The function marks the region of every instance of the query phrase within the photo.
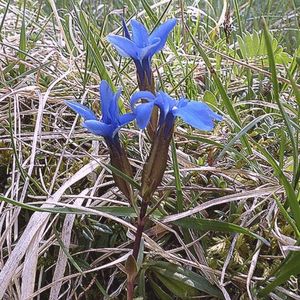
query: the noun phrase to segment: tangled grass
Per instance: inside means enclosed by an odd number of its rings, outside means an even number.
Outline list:
[[[142,299],[261,299],[266,296],[272,299],[299,299],[299,178],[300,173],[299,162],[300,97],[299,88],[299,3],[295,1],[250,1],[153,1],[104,1],[99,5],[92,1],[0,1],[0,84],[0,299],[123,299],[126,294],[126,278],[125,263],[131,251],[135,232],[136,212],[125,200],[115,186],[108,165],[108,151],[102,138],[96,138],[81,128],[79,119],[72,114],[62,101],[76,98],[99,112],[98,85],[101,79],[107,79],[115,86],[123,86],[122,111],[128,110],[128,98],[137,88],[134,67],[126,60],[120,60],[104,38],[110,32],[120,32],[120,13],[127,18],[139,18],[150,30],[168,17],[176,17],[179,23],[162,54],[156,56],[154,61],[158,87],[174,95],[203,100],[225,117],[212,133],[198,132],[178,122],[171,148],[167,171],[155,197],[144,238],[136,296]],[[134,180],[139,181],[142,168],[150,149],[149,140],[132,125],[121,134],[136,172]]]

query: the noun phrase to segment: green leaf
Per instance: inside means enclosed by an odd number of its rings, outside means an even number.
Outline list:
[[[170,292],[174,295],[181,298],[182,299],[191,299],[191,298],[199,295],[197,290],[192,287],[187,288],[187,285],[182,282],[183,281],[166,276],[163,275],[157,272],[155,275]]]
[[[103,49],[100,48],[98,43],[96,39],[96,35],[92,29],[92,23],[90,23],[89,17],[81,10],[79,11],[79,15],[76,9],[75,11],[77,14],[79,24],[79,28],[82,34],[83,39],[85,42],[85,46],[87,51],[89,50],[90,55],[88,58],[91,63],[95,63],[96,68],[101,79],[105,79],[110,85],[114,90],[114,85],[110,77],[105,65],[103,58],[102,59],[103,53]]]
[[[150,279],[150,284],[153,290],[157,297],[161,300],[172,300],[173,298],[166,292],[156,283],[155,284],[154,280]]]
[[[194,288],[198,290],[206,293],[219,299],[223,299],[223,294],[219,290],[219,289],[214,286],[206,279],[202,276],[192,271],[184,269],[183,267],[168,262],[158,261],[149,263],[149,269],[150,269],[170,280],[175,280],[186,286],[185,288],[187,291],[187,287]]]
[[[215,107],[218,107],[218,105],[216,97],[211,91],[207,90],[206,90],[203,97],[204,102],[211,105]]]
[[[243,58],[245,59],[260,60],[263,65],[268,64],[268,47],[262,35],[256,31],[252,33],[247,32],[237,37],[239,47]],[[288,53],[284,52],[282,47],[278,45],[278,41],[274,37],[270,35],[270,43],[272,50],[274,54],[274,58],[276,63],[280,63],[284,62],[286,64],[290,63],[292,59]]]
[[[182,212],[183,210],[183,195],[182,191],[181,182],[180,176],[178,163],[177,158],[176,150],[176,146],[173,138],[172,137],[171,144],[172,158],[173,164],[173,168],[175,180],[176,190],[176,198],[177,210],[178,212]]]
[[[200,231],[210,231],[208,230],[224,232],[241,233],[255,238],[260,240],[261,241],[265,244],[269,246],[270,244],[267,240],[260,236],[252,232],[246,228],[240,226],[235,224],[226,222],[207,219],[195,218],[191,217],[187,217],[187,218],[180,219],[172,222],[174,224],[181,227],[186,228],[192,229]]]
[[[61,239],[59,234],[56,228],[54,227],[53,226],[54,233],[57,240],[61,248],[69,260],[72,265],[85,277],[85,273],[84,275],[83,271],[74,259],[70,254],[68,250],[65,246],[62,240]]]
[[[113,232],[109,226],[105,224],[101,224],[100,222],[95,221],[92,219],[90,219],[91,225],[91,227],[98,231],[102,233],[109,234],[113,234]]]
[[[239,116],[234,108],[231,100],[227,94],[225,89],[216,71],[207,55],[199,43],[192,34],[187,25],[185,28],[189,34],[192,41],[205,63],[210,72],[213,79],[217,87],[227,111],[231,119],[234,121],[235,125],[235,130],[239,130],[240,132],[241,126],[241,121]],[[246,148],[248,153],[248,154],[252,154],[252,149],[248,141],[246,136],[242,136],[241,141]]]
[[[3,201],[21,208],[30,210],[31,211],[44,212],[53,213],[68,214],[72,214],[93,215],[93,212],[89,211],[85,211],[84,207],[82,207],[82,209],[77,208],[63,207],[43,208],[38,206],[19,202],[9,198],[0,195],[0,201]],[[102,212],[107,213],[114,216],[125,217],[136,217],[136,215],[135,210],[131,207],[123,207],[114,206],[110,207],[86,207],[88,208]],[[41,202],[40,205],[44,204],[44,202]]]
[[[21,30],[20,34],[19,49],[22,50],[18,52],[18,57],[19,55],[20,60],[25,60],[26,56],[26,34],[25,19],[26,1],[24,1],[23,8],[23,14]],[[25,66],[24,64],[20,62],[19,69],[20,74],[24,73],[25,71]]]
[[[145,274],[146,270],[145,269],[141,269],[139,272],[138,277],[138,293],[141,298],[142,296],[142,299],[145,299],[146,297],[146,278]]]
[[[267,27],[266,23],[263,18],[264,36],[267,50],[269,61],[270,68],[272,76],[271,75],[273,86],[274,94],[274,98],[278,106],[287,128],[287,131],[290,138],[293,150],[294,166],[294,172],[298,173],[297,172],[299,162],[298,157],[298,149],[297,144],[294,138],[294,133],[292,128],[291,121],[285,110],[280,98],[279,93],[279,88],[275,61],[271,38],[270,34]],[[270,162],[272,162],[272,167],[278,169],[279,175],[282,182],[285,188],[287,195],[287,202],[292,211],[298,230],[300,229],[300,207],[295,193],[292,186],[288,180],[285,176],[282,171],[274,161],[273,157],[269,154]]]
[[[300,274],[300,253],[299,251],[295,251],[288,257],[285,260],[275,274],[275,279],[263,289],[259,292],[259,296],[266,296],[271,292],[278,286],[285,282],[292,276],[296,276]]]

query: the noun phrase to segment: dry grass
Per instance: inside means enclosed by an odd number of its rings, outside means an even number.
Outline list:
[[[118,211],[114,213],[100,208],[114,207],[127,208],[128,204],[115,186],[108,167],[108,152],[104,141],[89,134],[81,128],[79,120],[64,105],[63,100],[76,98],[99,111],[97,86],[100,78],[95,68],[86,66],[86,45],[73,18],[69,24],[62,24],[55,8],[54,15],[39,14],[34,2],[29,1],[25,13],[27,48],[25,58],[20,58],[19,51],[23,11],[17,4],[10,4],[1,33],[0,58],[1,85],[0,90],[0,170],[1,174],[0,191],[4,198],[12,199],[20,204],[0,201],[0,298],[7,299],[101,299],[120,299],[125,295],[126,279],[124,264],[131,251],[135,229],[134,211],[123,215]],[[179,123],[174,136],[182,191],[177,190],[171,151],[167,172],[155,198],[158,208],[152,216],[144,235],[144,260],[146,265],[161,260],[179,264],[202,275],[221,290],[226,299],[255,299],[254,286],[263,281],[295,245],[296,239],[293,230],[280,213],[276,201],[284,201],[284,190],[264,155],[253,146],[251,155],[246,153],[238,139],[226,153],[220,152],[235,135],[233,121],[225,114],[225,121],[217,126],[212,134],[194,132]],[[179,49],[182,63],[169,47],[165,52],[166,63],[159,64],[162,58],[157,58],[158,72],[167,82],[165,87],[180,95],[190,88],[190,94],[205,93],[199,86],[204,71],[200,64],[188,77],[184,84],[177,86],[175,81],[182,70],[180,63],[186,64],[189,72],[194,67],[192,62],[200,60],[199,54],[190,54],[191,47],[188,43],[184,49]],[[175,221],[192,216],[235,223],[268,240],[270,245],[243,234],[202,230],[188,230],[175,225]],[[123,131],[123,138],[128,150],[132,165],[136,168],[136,180],[140,180],[141,170],[149,152],[149,140],[133,126]],[[216,48],[210,53],[223,55],[221,69],[227,79],[228,93],[240,97],[249,88],[245,84],[245,78],[230,72],[233,67],[239,69],[247,67],[247,62]],[[254,101],[242,99],[234,105],[239,110],[244,122],[251,110],[261,112],[276,107],[275,103]],[[269,296],[274,299],[299,299],[297,278],[291,278],[289,282]],[[128,96],[136,88],[133,66],[127,66],[122,72],[124,91],[123,102],[127,110]],[[248,69],[257,80],[257,91],[262,87],[259,75],[271,75],[261,65],[253,63]],[[119,74],[115,77],[115,67],[105,51],[103,52],[105,66],[116,85],[120,85]],[[184,212],[178,212],[176,206],[176,193],[180,192],[184,203]],[[23,203],[33,208],[58,209],[58,213],[27,210]],[[263,138],[262,142],[275,155],[277,145]],[[293,177],[288,167],[290,161],[286,156],[283,165],[287,179]],[[145,268],[146,278],[158,282],[153,270]],[[2,16],[7,3],[0,1]],[[283,84],[290,81],[283,76],[278,78]],[[77,50],[71,55],[71,41]],[[165,8],[165,1],[157,4],[159,8]],[[169,13],[179,15],[174,3],[174,10]],[[20,65],[24,65],[25,73],[20,73]],[[150,291],[148,297],[154,300],[154,294]],[[218,66],[214,55],[213,66]],[[65,26],[73,31],[68,33]],[[89,78],[85,83],[83,76]],[[203,298],[211,299],[203,294]]]

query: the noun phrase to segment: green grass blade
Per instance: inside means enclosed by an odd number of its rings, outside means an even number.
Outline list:
[[[182,212],[184,208],[183,200],[183,196],[181,183],[179,169],[177,158],[176,150],[176,146],[174,140],[175,139],[172,139],[171,144],[172,158],[173,164],[173,168],[175,180],[176,192],[176,198],[177,210],[178,212]]]
[[[2,31],[5,19],[11,2],[11,0],[8,0],[4,11],[2,17],[0,25],[0,41],[2,41],[3,40]]]
[[[83,209],[68,207],[60,207],[46,208],[40,207],[45,203],[43,202],[38,203],[40,206],[35,205],[27,203],[22,203],[12,199],[0,195],[0,202],[2,201],[21,208],[35,212],[40,212],[66,214],[93,215],[93,212],[89,211],[85,211],[84,207],[81,208]],[[101,212],[107,213],[113,216],[124,217],[137,217],[135,210],[131,207],[127,207],[111,206],[109,207],[86,207],[86,208],[95,210]]]
[[[205,63],[211,74],[221,96],[221,97],[231,119],[235,122],[237,126],[237,130],[239,130],[240,132],[241,126],[241,121],[232,104],[231,100],[228,96],[222,84],[220,79],[217,74],[208,57],[202,48],[196,40],[187,25],[185,28],[189,34],[192,41],[199,52]],[[250,145],[246,137],[242,137],[241,141],[244,145],[246,147],[247,151],[248,154],[252,154],[252,150]]]
[[[197,289],[217,298],[218,299],[223,299],[223,294],[206,279],[200,275],[192,271],[171,263],[160,261],[156,261],[158,262],[151,263],[149,268],[159,274],[173,280],[183,283],[188,287]]]
[[[273,50],[271,37],[266,24],[265,20],[263,18],[263,25],[265,42],[267,50],[270,68],[271,73],[271,77],[273,86],[273,90],[274,98],[278,106],[283,119],[287,128],[288,135],[289,135],[293,150],[294,168],[294,172],[293,185],[295,186],[296,182],[295,181],[295,176],[299,167],[298,153],[298,149],[297,144],[295,140],[293,131],[291,123],[289,117],[286,112],[280,100],[279,89],[279,85],[278,83],[276,67],[274,54]]]
[[[139,190],[140,190],[141,186],[135,181],[130,177],[118,169],[113,166],[109,164],[105,164],[105,166],[109,169],[115,174],[122,178],[122,179],[126,181],[134,187]]]
[[[300,91],[293,77],[288,68],[285,68],[289,79],[291,83],[292,89],[294,93],[298,107],[298,111],[297,118],[298,122],[300,119]],[[293,180],[294,184],[294,188],[296,188],[298,184],[300,176],[300,168],[299,164],[296,166],[295,165],[297,162],[298,161],[294,162],[294,166],[297,169],[293,170],[294,172],[294,178]],[[298,130],[295,139],[295,145],[296,149],[298,149],[299,143],[299,133]]]
[[[26,56],[26,34],[25,17],[26,5],[26,1],[24,1],[23,8],[22,24],[21,29],[20,36],[19,49],[23,52],[18,52],[18,57],[19,55],[20,60],[25,60]],[[19,70],[20,74],[24,73],[25,71],[25,66],[21,61],[19,65]]]
[[[265,118],[271,115],[272,114],[267,114],[260,116],[253,120],[239,131],[227,144],[219,154],[217,159],[220,160],[224,155],[231,147],[236,141],[242,139],[242,137],[258,123],[262,121]]]
[[[55,227],[56,226],[53,226],[53,230],[56,238],[61,248],[69,260],[70,262],[75,268],[79,273],[85,277],[85,275],[80,267],[76,262],[72,256],[71,256],[69,252],[66,248],[62,240],[61,239],[57,230]]]
[[[294,190],[291,184],[285,175],[277,162],[269,152],[262,146],[258,143],[254,142],[257,148],[265,157],[269,163],[272,167],[276,175],[279,177],[280,181],[284,188],[286,193],[287,200],[288,206],[289,206],[291,210],[297,226],[298,230],[300,230],[300,207]]]
[[[277,271],[275,275],[277,277],[257,294],[261,297],[265,297],[271,292],[278,286],[285,282],[292,276],[296,276],[300,274],[300,251],[296,251],[292,253],[292,255],[285,260],[278,271]]]
[[[173,299],[168,293],[163,290],[161,286],[156,283],[155,281],[150,278],[150,284],[154,292],[159,298],[161,300],[171,300]]]
[[[28,175],[28,174],[23,168],[19,160],[18,155],[17,149],[15,143],[14,135],[13,130],[13,121],[11,113],[11,102],[9,102],[9,108],[8,112],[9,118],[9,130],[11,141],[13,152],[16,162],[17,167],[19,170],[20,171],[21,177],[25,182],[28,177],[30,180],[38,190],[41,194],[45,194],[45,192],[44,190],[35,179]],[[36,195],[36,191],[29,185],[28,188],[34,195]]]
[[[206,143],[206,144],[215,146],[218,148],[222,149],[225,147],[224,145],[220,143],[204,137],[191,135],[185,134],[181,135],[183,136],[190,140],[198,141],[202,143]],[[251,161],[240,151],[232,147],[230,150],[232,152],[240,159],[244,161],[249,165],[251,165]]]
[[[237,18],[238,30],[240,36],[242,36],[243,31],[240,15],[240,10],[237,0],[234,0],[234,8],[235,14]]]
[[[203,232],[204,231],[217,231],[224,232],[241,233],[255,238],[258,239],[268,246],[271,244],[267,241],[267,240],[260,236],[254,233],[246,228],[240,226],[232,223],[214,220],[205,219],[197,218],[185,218],[175,221],[171,222],[179,226],[185,228],[192,229]]]
[[[89,19],[87,15],[82,11],[77,12],[77,10],[76,10],[79,28],[82,34],[82,36],[85,42],[86,47],[90,48],[89,49],[90,57],[88,57],[89,61],[93,63],[95,63],[96,68],[101,79],[107,80],[113,89],[114,85],[105,66],[105,65],[103,58],[102,59],[103,51],[100,47],[99,49],[99,44],[96,40],[94,34],[95,33],[91,30],[92,24]]]

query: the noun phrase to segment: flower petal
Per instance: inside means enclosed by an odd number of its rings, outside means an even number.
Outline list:
[[[132,41],[124,37],[119,36],[110,34],[110,35],[107,36],[107,40],[114,46],[121,56],[126,57],[130,57],[134,59],[140,59],[140,51],[136,44]]]
[[[150,44],[153,44],[156,38],[159,38],[160,40],[159,44],[156,46],[154,54],[161,50],[164,46],[166,42],[167,38],[169,34],[175,26],[176,24],[176,19],[171,19],[167,21],[154,30],[150,36],[149,35],[149,40]]]
[[[119,123],[118,122],[119,116],[119,107],[118,100],[121,94],[122,90],[122,88],[119,88],[117,92],[118,93],[113,94],[113,98],[111,100],[109,109],[110,115],[110,123],[115,124]]]
[[[142,99],[150,101],[154,101],[155,99],[155,95],[152,93],[148,91],[138,91],[140,92],[135,92],[131,97],[130,101],[131,109],[134,110],[134,106],[138,100]]]
[[[128,39],[131,40],[131,38],[128,28],[126,24],[126,20],[125,22],[124,18],[122,18],[122,24],[124,32],[124,36]]]
[[[174,108],[172,112],[174,116],[176,116],[181,117],[185,122],[194,127],[201,130],[212,130],[214,126],[213,120],[220,120],[223,118],[222,117],[212,111],[208,105],[204,103],[194,101],[190,101],[185,105],[175,109]]]
[[[128,114],[121,115],[119,118],[119,125],[122,126],[126,125],[135,119],[135,117],[136,117],[134,113],[126,113]]]
[[[169,111],[176,105],[176,101],[172,98],[166,93],[162,91],[160,91],[157,96],[155,100],[155,104],[160,108],[162,114],[160,119],[163,120],[165,119]]]
[[[153,106],[154,108],[154,102],[147,102],[149,103],[144,103],[139,105],[136,107],[134,112],[136,116],[136,120],[137,124],[140,129],[145,129],[149,122],[151,117]]]
[[[142,60],[148,58],[150,58],[158,51],[157,48],[160,44],[160,38],[155,38],[150,45],[147,46],[141,49],[140,54],[140,59]]]
[[[88,130],[94,134],[106,137],[110,137],[113,135],[115,128],[113,125],[109,125],[104,123],[100,121],[94,120],[88,120],[83,123],[83,127],[87,128]]]
[[[143,48],[149,45],[149,41],[148,40],[149,36],[147,30],[144,25],[136,20],[132,19],[134,20],[131,20],[132,34],[132,38],[134,42],[139,48]]]
[[[111,114],[111,107],[113,100],[115,96],[110,86],[106,80],[102,80],[99,87],[100,96],[100,100],[102,115],[102,121],[105,123],[111,123],[111,121],[113,117]]]
[[[65,104],[74,111],[78,114],[83,118],[86,120],[96,120],[97,118],[93,112],[92,110],[91,110],[87,107],[77,102],[73,101],[65,101]]]

